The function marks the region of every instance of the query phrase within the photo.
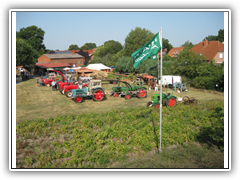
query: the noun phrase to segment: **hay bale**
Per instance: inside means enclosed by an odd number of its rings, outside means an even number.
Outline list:
[[[108,73],[107,72],[99,71],[95,71],[89,76],[92,77],[94,79],[106,79],[108,77]]]

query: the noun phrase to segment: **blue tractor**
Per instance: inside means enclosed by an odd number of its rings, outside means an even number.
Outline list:
[[[93,99],[95,101],[101,101],[107,98],[106,97],[106,96],[104,88],[101,87],[101,80],[90,80],[90,81],[87,86],[83,87],[85,88],[72,89],[72,94],[71,98],[77,103],[80,103],[84,101],[84,99]]]

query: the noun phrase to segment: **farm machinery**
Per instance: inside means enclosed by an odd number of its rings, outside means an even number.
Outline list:
[[[112,96],[117,97],[121,95],[121,97],[125,97],[126,100],[127,98],[127,100],[134,96],[137,96],[139,98],[146,98],[147,96],[147,88],[143,86],[132,86],[128,83],[125,81],[118,81],[118,87],[112,87],[112,93],[111,91],[110,96]],[[120,86],[119,83],[123,83],[122,85],[124,86]]]
[[[72,89],[72,93],[71,98],[73,100],[77,103],[79,103],[83,102],[85,98],[93,99],[95,101],[101,101],[105,99],[106,99],[105,91],[103,87],[102,89],[101,82],[101,80],[97,80],[91,79],[89,84],[83,88],[81,89]]]
[[[174,82],[176,83],[173,83],[173,87],[174,91],[180,91],[178,92],[187,91],[187,85],[184,83],[182,84],[178,82]]]
[[[178,98],[174,97],[176,96],[170,95],[170,93],[166,94],[162,94],[162,104],[165,106],[172,107],[176,105],[177,103],[176,99]],[[147,107],[151,107],[154,106],[158,109],[160,109],[160,94],[153,94],[152,97],[152,101],[150,101],[147,103]]]
[[[55,80],[56,82],[57,78],[55,77],[48,77],[50,78],[46,78],[42,79],[42,85],[49,87],[50,87],[53,80]]]
[[[71,84],[67,84],[63,85],[62,91],[60,91],[61,93],[66,95],[67,97],[71,97],[72,95],[72,90],[77,89],[79,89],[79,85],[77,81],[76,82],[74,85],[73,81]],[[84,85],[83,83],[82,88],[88,85],[87,83],[85,84]]]

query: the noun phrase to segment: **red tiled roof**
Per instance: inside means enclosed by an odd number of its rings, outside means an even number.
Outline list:
[[[96,49],[95,47],[94,49],[90,50],[83,50],[83,52],[85,52],[86,53],[87,51],[90,57],[94,52]],[[71,53],[77,53],[81,50],[71,50]]]
[[[168,54],[171,58],[172,56],[180,53],[184,48],[185,47],[175,47],[171,49],[168,53]]]
[[[72,65],[68,63],[36,63],[36,67],[37,66],[41,68],[50,68],[65,67],[71,67]]]
[[[214,58],[218,52],[222,51],[223,53],[224,49],[224,45],[221,42],[217,41],[209,41],[205,40],[207,41],[202,42],[199,43],[192,48],[190,49],[194,52],[200,54],[202,53],[203,54],[201,55],[206,57],[205,60],[209,60],[214,59]],[[204,47],[204,42],[205,42],[205,46]]]
[[[23,67],[24,66],[16,66],[16,69]]]
[[[91,50],[83,50],[83,52],[88,52],[89,56],[93,54],[95,52],[96,48],[95,48]]]

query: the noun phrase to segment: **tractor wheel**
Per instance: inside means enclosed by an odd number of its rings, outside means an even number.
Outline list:
[[[131,94],[129,93],[125,95],[125,99],[127,100],[131,99]]]
[[[78,103],[82,103],[83,101],[83,97],[81,96],[76,96],[74,99],[75,102]]]
[[[147,96],[147,91],[144,89],[143,88],[139,89],[138,95],[137,93],[138,98],[146,98]]]
[[[171,97],[166,101],[167,105],[167,106],[172,107],[176,105],[176,99],[173,97]]]
[[[72,91],[70,90],[66,92],[66,95],[69,99],[72,95]]]
[[[102,89],[97,89],[93,91],[93,100],[96,101],[102,101],[104,98],[105,93],[104,92]]]
[[[114,93],[113,95],[114,97],[118,97],[118,93]]]
[[[147,107],[152,107],[153,105],[152,101],[150,101],[147,103]]]
[[[158,103],[155,105],[156,109],[160,109],[160,103]]]
[[[46,84],[47,87],[50,87],[50,84]]]

